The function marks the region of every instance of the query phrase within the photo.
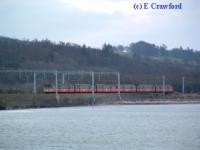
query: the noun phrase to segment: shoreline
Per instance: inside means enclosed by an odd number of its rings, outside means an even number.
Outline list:
[[[56,98],[55,94],[45,94],[41,93],[43,94],[0,94],[0,110],[24,109],[33,108],[51,108],[64,107],[85,106],[89,106],[93,104],[93,100],[91,94],[60,94],[59,97],[59,102]],[[200,94],[186,94],[184,95],[177,93],[173,94],[167,95],[164,96],[162,95],[150,94],[121,94],[122,99],[120,100],[117,94],[96,94],[95,97],[95,104],[96,106],[105,105],[168,105],[189,104],[200,104]]]
[[[133,101],[135,102],[131,101],[125,101],[117,102],[114,104],[125,105],[172,105],[187,104],[200,104],[200,101],[188,101],[190,100],[186,101],[167,101],[164,100],[160,101]]]
[[[85,105],[69,106],[63,106],[55,107],[57,106],[53,107],[34,107],[18,108],[2,109],[0,109],[0,112],[3,111],[21,110],[25,110],[32,109],[36,110],[37,109],[47,109],[56,108],[54,109],[59,108],[65,108],[82,107],[90,107],[107,106],[115,106],[119,105],[124,106],[129,106],[133,105],[138,106],[147,105],[151,106],[149,105],[200,105],[200,102],[191,102],[187,101],[183,102],[165,102],[167,103],[159,102],[152,102],[154,103],[150,102],[130,102],[122,101],[124,102],[119,102],[111,104],[100,104],[92,106],[93,105]]]

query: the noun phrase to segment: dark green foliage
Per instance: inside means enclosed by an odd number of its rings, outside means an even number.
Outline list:
[[[31,41],[29,40],[22,40],[0,37],[0,69],[46,69],[69,70],[82,70],[105,71],[118,71],[122,73],[122,82],[133,82],[139,80],[156,81],[160,82],[161,76],[165,74],[168,80],[167,82],[173,84],[180,92],[181,80],[182,75],[186,77],[187,92],[200,92],[200,52],[190,49],[176,48],[168,51],[166,45],[158,46],[144,42],[132,43],[128,46],[113,46],[109,44],[104,44],[102,49],[92,48],[85,45],[79,45],[71,43],[63,43],[65,42],[54,43],[48,40],[44,40],[40,41],[36,40]],[[125,54],[124,50],[128,51]]]
[[[185,49],[181,48],[183,47],[177,48],[175,48],[171,50],[167,50],[167,46],[163,44],[162,46],[155,46],[157,45],[147,43],[143,41],[142,41],[135,43],[131,43],[129,47],[128,46],[129,53],[138,54],[142,56],[147,57],[161,61],[169,61],[177,63],[188,64],[200,64],[200,52],[198,51],[194,51],[194,50],[189,48]]]

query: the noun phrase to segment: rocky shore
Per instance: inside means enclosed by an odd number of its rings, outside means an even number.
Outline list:
[[[58,96],[57,98],[55,94],[0,94],[0,110],[11,109],[37,108],[52,107],[60,107],[79,106],[83,106],[92,105],[94,101],[91,94],[59,94],[59,98]],[[124,105],[143,104],[200,104],[200,94],[181,94],[177,93],[166,95],[165,96],[161,94],[132,94],[128,93],[130,94],[121,94],[121,98],[116,94],[95,94],[95,105],[111,105],[115,104],[119,105],[120,104]]]

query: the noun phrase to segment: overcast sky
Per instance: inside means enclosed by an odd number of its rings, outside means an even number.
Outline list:
[[[87,45],[97,47],[101,47],[104,42],[110,43],[116,45],[120,44],[127,45],[132,42],[136,42],[141,40],[157,44],[157,45],[166,44],[169,48],[183,46],[184,48],[188,47],[200,50],[200,28],[199,30],[200,22],[200,0],[0,0],[0,35],[22,39],[43,39],[47,38],[53,41],[60,41],[71,42],[81,44],[85,43]],[[138,2],[156,2],[164,4],[170,2],[183,2],[183,10],[147,10],[137,11],[132,8],[133,3]]]

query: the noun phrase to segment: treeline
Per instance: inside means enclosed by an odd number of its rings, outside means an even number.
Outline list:
[[[132,43],[128,46],[124,46],[120,45],[112,48],[114,49],[112,50],[119,52],[124,52],[121,50],[126,50],[128,55],[134,57],[137,55],[143,56],[145,57],[149,57],[156,60],[163,61],[167,61],[167,60],[175,63],[190,64],[200,64],[200,51],[194,50],[188,47],[189,48],[184,49],[180,46],[179,48],[175,48],[171,49],[168,50],[166,45],[157,46],[154,44],[152,44],[142,41],[136,43]]]
[[[119,71],[122,75],[123,82],[146,81],[160,81],[161,75],[166,75],[168,83],[173,84],[177,90],[180,90],[181,80],[182,75],[186,77],[188,85],[187,91],[197,92],[200,91],[200,81],[199,77],[200,73],[200,52],[189,49],[177,48],[168,51],[166,45],[158,46],[144,42],[132,43],[128,46],[113,46],[109,44],[104,44],[102,48],[92,48],[85,45],[81,45],[70,43],[61,42],[57,43],[52,42],[47,39],[45,40],[22,40],[0,37],[0,69],[46,69],[69,70],[81,70],[106,71]]]

